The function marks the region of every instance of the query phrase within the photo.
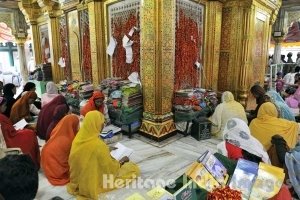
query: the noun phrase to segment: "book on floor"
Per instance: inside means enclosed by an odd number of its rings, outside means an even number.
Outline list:
[[[171,194],[163,188],[159,186],[156,187],[151,190],[147,192],[147,197],[148,195],[151,199],[152,200],[173,200],[173,195]]]
[[[102,139],[109,138],[113,137],[115,134],[121,131],[121,128],[111,124],[109,125],[104,127],[101,133],[100,132],[100,136]]]
[[[198,186],[210,192],[217,187],[221,186],[220,185],[217,181],[212,175],[204,166],[203,164],[198,162],[194,162],[186,172],[186,175],[192,179]]]
[[[236,167],[232,177],[230,181],[229,187],[233,189],[241,191],[243,200],[245,200],[249,199],[252,188],[258,172],[258,164],[247,160],[241,159],[239,159]]]
[[[280,190],[284,180],[285,176],[285,174],[282,168],[280,168],[261,162],[260,161],[257,177],[252,188],[252,190],[250,196],[250,200],[267,199],[274,197],[279,191]]]
[[[114,146],[118,149],[111,151],[111,156],[117,160],[119,160],[123,158],[124,156],[131,157],[129,156],[133,153],[133,149],[127,147],[120,143],[118,143]]]
[[[135,193],[125,199],[126,200],[146,200],[143,196],[138,193]]]
[[[212,175],[221,185],[226,185],[227,182],[229,177],[227,170],[224,166],[210,151],[207,151],[201,155],[198,160],[198,162],[202,163],[204,166]]]

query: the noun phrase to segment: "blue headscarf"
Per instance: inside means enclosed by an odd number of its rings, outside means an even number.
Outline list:
[[[295,117],[292,112],[288,106],[279,94],[275,90],[271,90],[267,92],[267,95],[270,96],[272,104],[273,102],[277,108],[280,115],[280,118],[286,119],[290,121],[295,121]]]

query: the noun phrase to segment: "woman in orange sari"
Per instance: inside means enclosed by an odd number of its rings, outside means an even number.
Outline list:
[[[7,147],[10,148],[19,148],[22,150],[23,154],[28,154],[31,158],[35,164],[38,170],[40,167],[40,152],[36,135],[32,130],[28,129],[16,130],[13,125],[13,124],[3,113],[5,112],[6,108],[6,102],[5,98],[1,97],[0,98],[0,108],[1,112],[0,117],[0,122],[3,136]]]
[[[30,114],[30,104],[34,103],[34,102],[37,98],[37,94],[33,91],[28,91],[15,103],[11,109],[10,119],[13,124],[14,124],[24,118],[25,118],[26,121],[29,122],[33,120],[33,118]]]
[[[71,148],[72,142],[78,130],[79,124],[79,118],[75,115],[71,114],[67,115],[62,119],[60,121],[52,131],[50,138],[44,146],[41,153],[41,164],[45,174],[49,182],[53,185],[66,185],[69,181],[69,166],[68,161]]]

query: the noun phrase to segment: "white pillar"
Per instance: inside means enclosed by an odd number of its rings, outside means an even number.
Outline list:
[[[276,42],[275,45],[273,57],[273,60],[274,64],[279,64],[281,60],[281,42],[276,43],[278,42]]]
[[[16,39],[18,54],[19,59],[19,63],[20,71],[22,79],[22,84],[24,85],[27,81],[28,83],[28,72],[26,60],[24,44],[26,40],[25,37],[23,40],[23,38],[21,39]]]

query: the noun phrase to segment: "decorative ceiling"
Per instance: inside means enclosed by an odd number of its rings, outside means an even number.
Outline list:
[[[0,0],[0,8],[3,8],[14,9],[18,8],[18,1],[21,1],[19,0]]]

